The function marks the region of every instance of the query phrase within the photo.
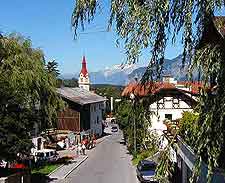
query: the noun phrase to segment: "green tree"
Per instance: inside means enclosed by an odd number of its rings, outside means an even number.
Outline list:
[[[96,85],[92,85],[93,90],[99,95],[102,96],[106,97],[108,100],[106,102],[106,112],[107,114],[111,112],[110,106],[111,98],[112,96],[114,101],[114,107],[113,105],[114,111],[112,112],[116,111],[119,104],[119,102],[116,102],[115,99],[120,99],[121,97],[121,95],[123,87],[121,86],[108,85],[102,84],[98,84]]]
[[[142,103],[139,103],[139,102],[134,105],[132,105],[131,101],[122,101],[119,105],[116,114],[119,126],[123,130],[124,136],[128,143],[128,148],[131,153],[134,153],[134,121],[135,119],[136,139],[137,151],[136,153],[140,153],[144,150],[148,150],[150,148],[154,149],[153,148],[153,144],[149,144],[148,141],[150,141],[151,137],[152,137],[149,133],[148,131],[151,124],[150,121],[148,111],[144,108]]]
[[[225,109],[224,107],[225,103],[225,67],[224,63],[225,57],[224,51],[225,47],[225,42],[223,36],[212,44],[205,42],[201,42],[203,36],[203,32],[207,31],[212,25],[215,20],[215,13],[223,10],[225,6],[225,0],[164,0],[166,1],[154,0],[150,1],[144,0],[111,0],[111,13],[109,17],[109,28],[114,28],[113,23],[115,23],[115,29],[120,38],[124,39],[128,62],[133,63],[137,62],[142,50],[149,50],[151,57],[147,70],[143,77],[143,81],[152,80],[159,77],[163,68],[165,51],[168,41],[176,42],[178,40],[183,42],[183,64],[187,62],[187,56],[191,59],[190,63],[193,67],[201,72],[205,85],[209,87],[209,83],[217,85],[217,93],[213,95],[206,90],[202,90],[200,103],[201,106],[199,120],[198,120],[200,128],[196,141],[196,152],[200,160],[204,160],[209,166],[208,175],[212,175],[212,171],[217,167],[221,167],[225,166],[222,160],[225,154],[224,150],[225,144],[225,117],[224,119]],[[72,16],[72,24],[76,35],[79,24],[84,28],[86,22],[91,22],[101,6],[101,1],[93,0],[77,0],[74,9]],[[219,27],[224,26],[224,21],[218,21]],[[208,176],[208,181],[210,181],[211,176]]]
[[[199,127],[198,122],[199,114],[191,112],[186,112],[188,111],[184,112],[181,119],[179,123],[179,130],[178,134],[185,140],[185,142],[193,148],[195,148],[195,140],[197,139],[198,133],[200,130],[200,125]]]
[[[64,79],[62,80],[63,86],[68,87],[78,87],[78,80],[75,78],[71,78],[73,79]]]
[[[54,59],[53,61],[49,61],[46,66],[48,72],[55,75],[56,77],[59,76],[60,73],[58,69],[58,64]]]
[[[15,35],[3,36],[0,39],[0,52],[2,58],[0,64],[0,143],[0,159],[5,159],[9,161],[17,159],[17,154],[28,155],[32,146],[31,137],[29,133],[33,128],[35,123],[39,124],[40,128],[44,129],[54,124],[57,114],[57,110],[63,107],[63,103],[56,92],[56,79],[55,75],[49,73],[46,67],[43,53],[41,50],[32,48],[31,41],[22,37],[22,36],[13,34]]]

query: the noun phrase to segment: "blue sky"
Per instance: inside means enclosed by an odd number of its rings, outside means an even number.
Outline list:
[[[80,71],[82,55],[85,54],[87,59],[89,71],[97,71],[115,64],[119,64],[125,61],[125,55],[122,48],[117,48],[115,42],[117,37],[114,32],[95,32],[97,31],[106,29],[107,20],[105,12],[99,13],[94,23],[88,26],[85,31],[86,34],[80,34],[78,40],[73,40],[73,32],[71,28],[70,20],[75,0],[2,0],[1,4],[0,19],[1,17],[0,27],[0,31],[5,33],[18,32],[32,40],[34,47],[40,47],[44,52],[47,60],[55,59],[59,64],[60,73],[75,73]],[[166,58],[174,58],[182,51],[181,46],[175,46],[169,45],[166,54]],[[147,55],[143,55],[139,64],[143,65],[147,63],[146,61],[148,57]]]

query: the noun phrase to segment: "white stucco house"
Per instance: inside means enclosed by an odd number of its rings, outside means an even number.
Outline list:
[[[145,101],[149,107],[149,111],[151,111],[151,126],[148,131],[155,131],[159,134],[163,134],[163,130],[166,130],[166,126],[164,123],[165,119],[172,120],[176,120],[182,117],[182,113],[185,111],[192,111],[197,104],[199,87],[201,87],[201,83],[197,82],[177,82],[173,77],[169,76],[164,76],[162,82],[153,82],[142,85],[138,83],[131,83],[123,90],[122,96],[129,98],[128,97],[132,94],[137,98],[141,98],[146,99]]]

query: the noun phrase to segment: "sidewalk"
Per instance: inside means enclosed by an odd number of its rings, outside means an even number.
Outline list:
[[[61,166],[51,173],[49,174],[49,178],[53,180],[58,180],[64,179],[75,169],[89,157],[86,155],[81,155],[79,156],[75,159],[71,161],[67,164],[65,164]],[[56,181],[52,181],[54,182]]]
[[[88,154],[91,153],[92,150],[86,150],[86,155],[81,155],[77,156],[74,160],[70,161],[70,163],[66,164],[63,165],[58,168],[52,172],[48,175],[51,180],[53,180],[52,183],[59,183],[60,181],[60,180],[64,179],[75,169],[80,165],[88,158]],[[63,150],[58,152],[60,157],[69,156],[74,156],[76,154],[75,150]],[[96,144],[99,144],[105,140],[108,136],[104,136],[103,138],[97,139]],[[96,146],[95,148],[97,148]]]

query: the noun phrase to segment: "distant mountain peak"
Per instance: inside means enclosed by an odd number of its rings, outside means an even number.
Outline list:
[[[110,67],[106,67],[106,68],[97,72],[91,72],[89,73],[91,82],[91,84],[102,84],[121,85],[123,86],[134,80],[135,77],[141,78],[145,72],[147,68],[143,66],[139,66],[135,64],[117,64]],[[182,63],[182,56],[180,55],[173,59],[165,59],[164,62],[163,74],[170,74],[178,80],[186,80],[187,78],[187,65],[185,65],[184,69],[181,69]],[[78,74],[73,74],[73,76],[78,76]]]
[[[114,65],[110,67],[107,67],[102,71],[107,72],[126,72],[128,74],[132,72],[134,70],[138,68],[139,67],[135,64],[117,64],[115,65]]]

